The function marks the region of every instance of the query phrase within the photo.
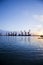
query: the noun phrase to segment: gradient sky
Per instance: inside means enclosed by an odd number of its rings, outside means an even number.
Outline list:
[[[0,29],[4,30],[13,31],[24,30],[28,31],[30,28],[32,32],[35,31],[35,32],[38,31],[43,31],[43,0],[0,0]]]

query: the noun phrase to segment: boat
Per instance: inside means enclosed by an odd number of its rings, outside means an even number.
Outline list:
[[[39,36],[43,38],[43,35]]]
[[[39,35],[41,36],[37,39],[43,39],[43,35]]]

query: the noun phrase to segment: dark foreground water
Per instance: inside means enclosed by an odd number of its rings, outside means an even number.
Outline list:
[[[22,36],[13,36],[15,37],[11,36],[0,36],[0,65],[37,65],[35,64],[39,65],[37,64],[42,65],[43,65],[43,39],[38,39],[38,37],[30,37],[26,36],[28,37],[24,36],[26,37]]]

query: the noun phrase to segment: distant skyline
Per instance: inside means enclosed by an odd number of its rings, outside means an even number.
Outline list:
[[[24,30],[28,31],[30,28],[31,32],[39,33],[39,34],[41,33],[41,34],[43,33],[43,0],[0,0],[0,29],[2,29],[2,30],[7,30],[7,31],[20,31],[21,30],[23,31]],[[39,32],[41,32],[39,33]]]

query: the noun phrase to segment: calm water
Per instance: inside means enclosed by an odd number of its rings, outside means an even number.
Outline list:
[[[43,64],[43,39],[38,39],[38,37],[30,37],[26,36],[28,37],[24,36],[26,37],[22,36],[13,36],[15,37],[11,36],[13,37],[9,36],[0,36],[0,65],[30,65],[35,64],[33,65],[38,64],[40,65]]]

